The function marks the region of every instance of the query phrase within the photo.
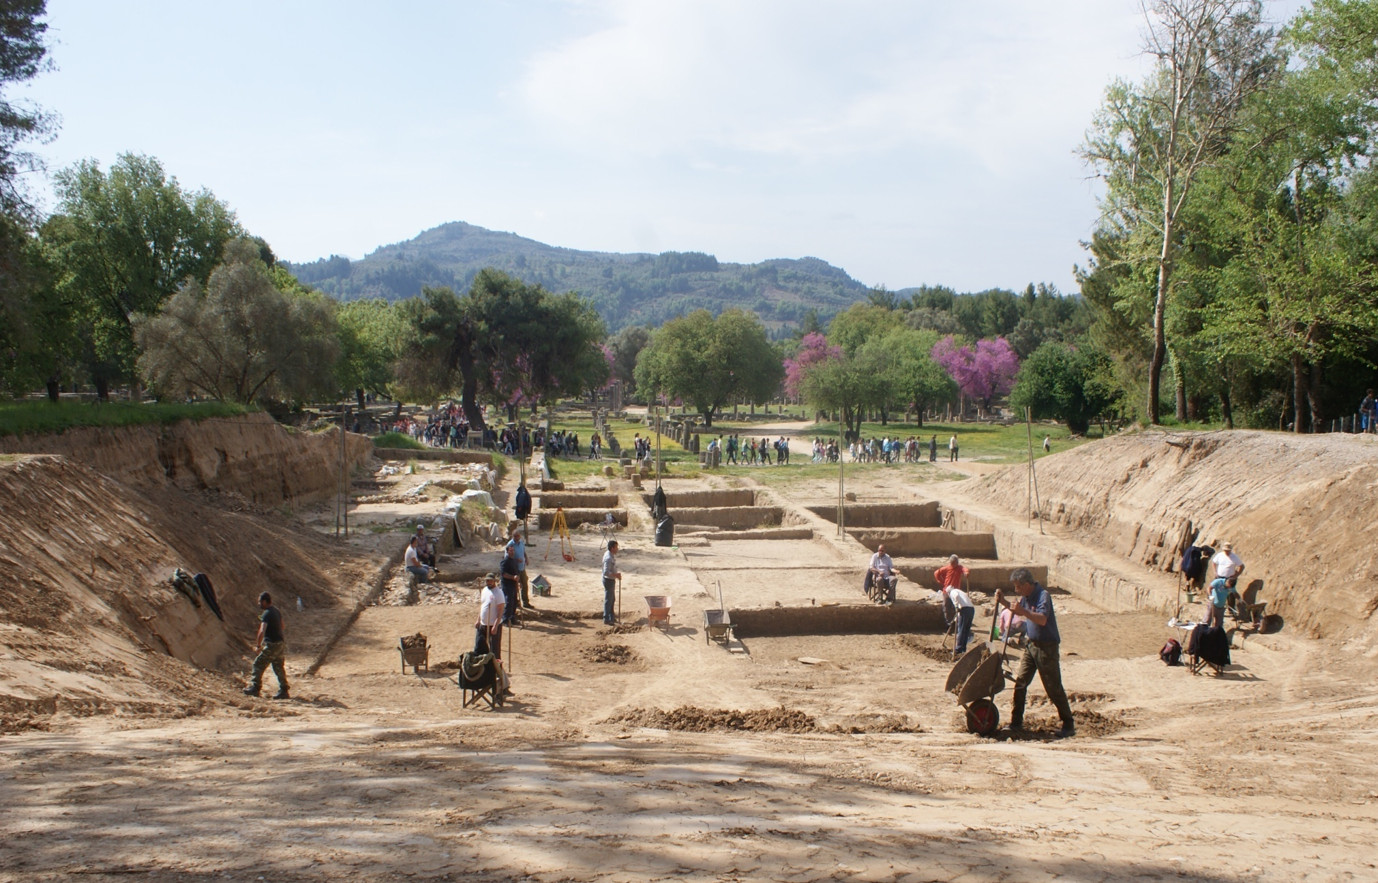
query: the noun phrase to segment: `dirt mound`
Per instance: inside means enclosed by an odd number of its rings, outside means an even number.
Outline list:
[[[616,644],[600,643],[588,649],[584,655],[587,660],[594,663],[625,665],[634,661],[638,658],[635,652],[625,645]]]
[[[176,487],[185,490],[210,489],[237,495],[254,504],[265,506],[316,499],[334,494],[339,482],[342,449],[338,428],[316,433],[287,430],[265,413],[182,422],[173,425],[108,428],[77,428],[58,434],[0,437],[0,453],[58,454],[80,462],[110,478],[142,488]],[[372,444],[366,436],[346,433],[344,448],[345,467],[351,469],[365,463],[372,455]]]
[[[7,727],[21,727],[29,714],[194,713],[207,707],[205,696],[226,694],[223,678],[198,671],[242,672],[256,624],[258,593],[273,592],[289,621],[296,597],[313,610],[348,609],[336,595],[341,585],[354,586],[368,562],[285,519],[226,512],[193,495],[169,489],[134,491],[64,457],[36,456],[0,459],[0,555],[0,621],[6,651],[0,658],[0,716]],[[225,619],[174,588],[169,578],[177,567],[210,575]],[[305,637],[289,629],[289,645]]]
[[[1378,636],[1373,616],[1378,607],[1378,532],[1370,508],[1378,488],[1378,441],[1368,437],[1344,435],[1300,436],[1245,431],[1190,433],[1147,431],[1124,434],[1039,460],[1036,472],[1044,517],[1081,534],[1083,539],[1151,568],[1173,573],[1186,546],[1231,542],[1246,564],[1245,582],[1263,581],[1256,591],[1291,630],[1298,628],[1316,637],[1364,635],[1366,644]],[[1022,516],[1027,496],[1027,470],[1013,467],[980,479],[970,493],[973,498]]]
[[[814,732],[819,729],[814,718],[800,711],[783,707],[745,711],[720,709],[704,709],[693,706],[682,706],[670,711],[655,709],[635,709],[609,718],[610,722],[627,724],[633,726],[701,733],[722,730],[758,732],[784,732],[799,733]]]

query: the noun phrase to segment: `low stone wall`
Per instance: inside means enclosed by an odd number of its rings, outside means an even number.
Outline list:
[[[900,601],[888,607],[876,605],[850,605],[730,609],[729,613],[738,638],[806,635],[884,634],[903,633],[942,633],[946,627],[940,606],[934,603]]]
[[[941,523],[940,507],[936,500],[919,503],[882,504],[849,504],[844,507],[844,526],[848,528],[900,528],[939,527]],[[808,507],[809,511],[834,523],[837,519],[836,505]]]
[[[994,535],[988,532],[962,531],[953,531],[940,528],[899,528],[891,529],[860,528],[847,530],[849,534],[873,552],[882,542],[892,557],[904,556],[920,557],[958,555],[963,558],[994,559],[998,557]]]
[[[815,538],[814,531],[810,528],[772,528],[759,530],[725,531],[715,530],[708,534],[710,540],[810,540]]]

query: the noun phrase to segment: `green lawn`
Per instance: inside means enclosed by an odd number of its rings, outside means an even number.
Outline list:
[[[23,402],[0,402],[0,436],[34,434],[59,433],[72,428],[93,426],[114,427],[154,424],[170,424],[189,419],[194,420],[241,415],[258,409],[227,403],[210,402],[189,404],[183,403],[149,403],[109,402],[102,404],[72,401],[53,403],[46,401],[27,401]]]

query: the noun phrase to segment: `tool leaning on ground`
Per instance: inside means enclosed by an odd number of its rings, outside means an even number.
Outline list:
[[[999,711],[992,697],[1004,689],[1005,679],[1013,679],[1005,670],[1006,653],[1012,628],[1004,629],[998,655],[993,649],[998,625],[998,607],[993,616],[991,639],[968,650],[954,665],[947,679],[945,690],[956,695],[958,702],[966,712],[967,732],[983,736],[992,735],[999,727]]]

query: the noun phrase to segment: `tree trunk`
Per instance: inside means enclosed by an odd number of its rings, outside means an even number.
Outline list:
[[[365,390],[361,387],[357,387],[355,391],[357,406],[361,413],[365,408]]]
[[[61,388],[57,377],[53,376],[48,379],[45,384],[48,398],[53,403],[57,403],[60,399],[60,394]]]
[[[1172,238],[1174,231],[1173,197],[1175,188],[1173,179],[1170,173],[1165,182],[1163,201],[1163,240],[1159,259],[1157,285],[1153,318],[1153,337],[1154,343],[1150,366],[1147,412],[1150,424],[1160,424],[1160,407],[1161,374],[1167,353],[1165,330],[1165,313],[1172,269]]]
[[[1300,354],[1293,354],[1291,358],[1292,364],[1293,383],[1292,388],[1293,432],[1298,433],[1304,432],[1304,418],[1307,408],[1307,391],[1306,387],[1307,379],[1307,374],[1304,363]]]
[[[1310,417],[1312,430],[1317,432],[1319,427],[1324,426],[1324,419],[1320,404],[1321,398],[1321,366],[1317,363],[1313,362],[1310,366],[1308,390],[1308,399],[1310,406]]]
[[[1175,402],[1175,417],[1180,422],[1186,422],[1190,417],[1190,404],[1186,393],[1185,374],[1178,359],[1173,359],[1173,367]]]
[[[1229,387],[1227,386],[1220,391],[1223,420],[1224,418],[1225,428],[1230,429],[1234,428],[1232,413],[1232,406]]]
[[[99,401],[104,403],[109,401],[110,390],[108,378],[97,376],[94,380]]]
[[[485,426],[481,410],[476,402],[477,396],[478,382],[476,374],[472,371],[465,374],[461,394],[461,407],[470,425],[471,431],[476,430],[482,431]]]

